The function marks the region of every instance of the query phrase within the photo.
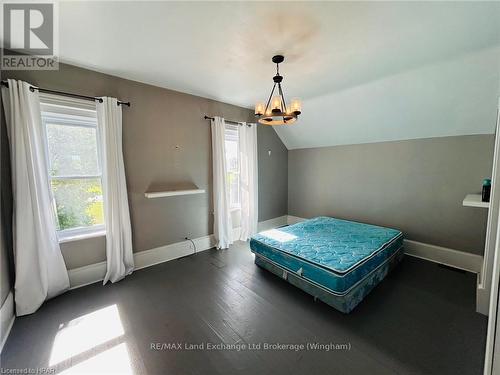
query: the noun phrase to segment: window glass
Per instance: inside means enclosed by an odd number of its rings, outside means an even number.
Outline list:
[[[54,105],[54,98],[44,103],[41,99],[42,113],[42,121],[45,128],[47,153],[48,157],[47,166],[52,194],[56,215],[56,223],[60,239],[85,233],[104,230],[104,217],[100,154],[98,143],[96,111],[86,103],[81,106],[63,103],[63,105]]]
[[[51,185],[56,205],[58,229],[63,230],[104,224],[102,187],[100,177],[93,179],[51,179]]]
[[[225,134],[225,146],[227,174],[227,180],[229,185],[230,205],[231,210],[240,208],[240,173],[239,150],[239,145],[238,130],[237,126],[226,125]]]
[[[98,162],[96,128],[92,127],[77,126],[73,126],[62,124],[49,123],[47,125],[47,134],[49,154],[50,172],[50,176],[76,176],[91,175],[95,176],[99,174]]]

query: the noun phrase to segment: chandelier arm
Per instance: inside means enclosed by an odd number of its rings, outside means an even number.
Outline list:
[[[268,100],[266,105],[265,110],[263,115],[265,116],[267,112],[269,105],[270,102],[274,92],[276,85],[276,83],[274,83],[274,85]]]
[[[282,84],[278,83],[278,89],[282,99],[282,103],[284,108],[284,113],[287,113],[287,110],[286,103],[282,88],[281,89],[281,85]]]
[[[279,93],[281,100],[281,105],[282,117],[283,123],[287,124],[286,123],[285,115],[286,113],[286,105],[284,101],[284,98],[282,90],[281,85],[282,84],[278,83],[278,87]]]

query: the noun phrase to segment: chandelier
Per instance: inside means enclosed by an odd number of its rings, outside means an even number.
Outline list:
[[[274,84],[267,103],[264,106],[264,102],[258,102],[255,106],[255,115],[257,118],[259,123],[266,125],[290,125],[297,121],[298,116],[301,114],[301,101],[297,98],[292,99],[288,108],[287,106],[281,85],[283,78],[279,73],[279,64],[284,61],[284,56],[280,55],[277,55],[272,58],[272,62],[276,64],[276,74],[273,78]]]

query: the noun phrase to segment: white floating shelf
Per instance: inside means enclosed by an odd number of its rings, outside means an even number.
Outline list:
[[[191,189],[189,190],[175,190],[167,191],[151,192],[147,192],[145,193],[145,197],[150,199],[152,198],[156,198],[174,196],[187,195],[200,194],[205,193],[205,189]]]
[[[483,203],[481,194],[467,194],[463,201],[463,206],[474,207],[485,208],[489,208],[490,206],[490,202],[484,202]]]

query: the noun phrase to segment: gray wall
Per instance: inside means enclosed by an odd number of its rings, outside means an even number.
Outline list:
[[[213,230],[211,169],[211,143],[209,122],[203,119],[203,115],[218,115],[230,119],[253,122],[253,115],[251,110],[215,101],[136,82],[68,65],[62,64],[59,71],[8,71],[3,78],[21,79],[41,87],[95,96],[111,96],[131,101],[132,107],[123,109],[123,136],[125,165],[132,224],[134,252],[142,251],[183,240],[186,236],[194,238],[211,234]],[[259,129],[259,159],[262,155],[262,147],[273,150],[272,155],[259,165],[259,190],[262,206],[260,220],[286,214],[287,178],[287,151],[272,129],[263,131]],[[67,266],[70,269],[105,260],[105,238],[94,238],[78,242],[65,243],[61,246]],[[208,190],[206,194],[155,199],[145,199],[144,192],[152,188],[169,188],[172,184],[191,183]],[[270,170],[281,170],[277,184],[268,184],[266,176],[274,174]]]
[[[284,215],[288,213],[287,206],[288,182],[288,151],[274,130],[273,126],[258,126],[258,146],[259,182],[259,220],[261,221],[270,219]]]
[[[479,135],[436,138],[293,150],[289,151],[289,177],[288,204],[289,214],[301,217],[327,215],[401,229],[409,239],[479,254],[483,253],[487,214],[486,209],[463,207],[461,202],[467,193],[480,192],[482,179],[491,175],[494,141],[494,135]]]

